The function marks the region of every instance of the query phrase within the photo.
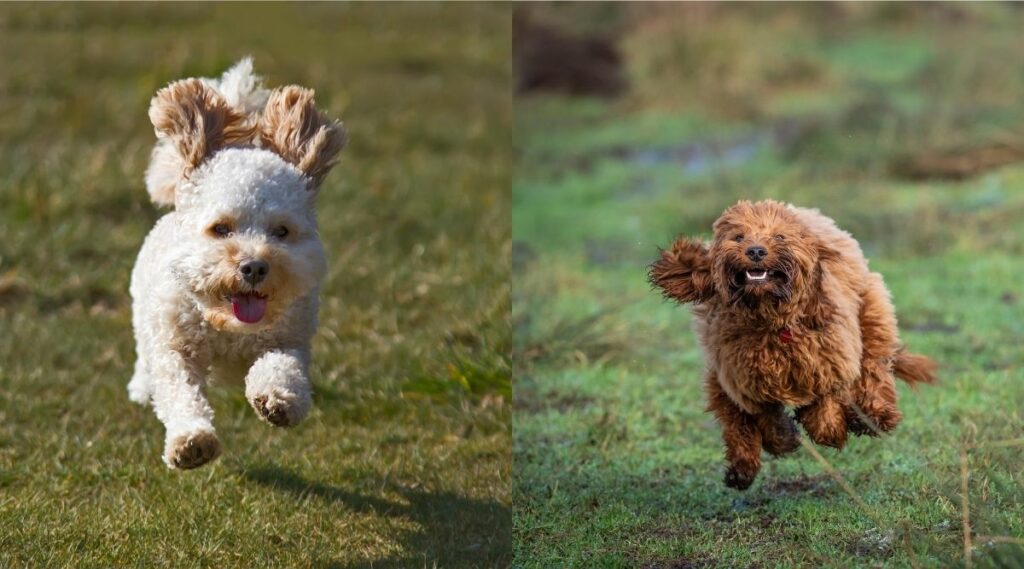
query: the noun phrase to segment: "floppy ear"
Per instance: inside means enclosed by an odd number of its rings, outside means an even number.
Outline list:
[[[828,293],[829,287],[825,281],[826,277],[824,266],[820,262],[815,268],[809,284],[809,293],[801,320],[804,325],[813,330],[823,330],[833,319],[837,308]]]
[[[825,328],[835,315],[836,307],[829,292],[836,284],[827,282],[836,277],[835,270],[842,271],[842,266],[837,264],[841,259],[841,253],[830,245],[820,240],[815,240],[814,245],[817,255],[817,262],[806,286],[809,292],[803,311],[802,321],[805,326],[812,329],[819,330]]]
[[[818,240],[817,247],[818,260],[819,264],[826,263],[833,263],[839,261],[841,258],[841,253],[831,246]]]
[[[205,160],[221,148],[250,140],[253,134],[253,128],[247,125],[245,116],[232,109],[218,93],[198,79],[186,79],[172,83],[156,93],[150,104],[149,117],[160,139],[153,155],[147,180],[149,193],[157,203],[173,203],[174,186],[182,179],[187,177]]]
[[[316,189],[333,166],[346,141],[345,131],[341,123],[331,120],[314,107],[314,91],[293,85],[276,89],[269,97],[259,125],[261,141],[264,147],[278,154],[286,161],[294,165],[310,179],[310,189]]]
[[[675,241],[669,249],[661,251],[661,258],[650,266],[648,279],[652,286],[660,288],[663,295],[680,303],[698,303],[711,299],[715,293],[711,270],[711,262],[708,250],[701,241],[681,237]]]

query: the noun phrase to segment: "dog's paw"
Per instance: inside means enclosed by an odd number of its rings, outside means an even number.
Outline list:
[[[164,460],[169,467],[179,469],[192,469],[203,465],[217,458],[221,452],[221,446],[219,440],[213,432],[201,430],[175,437],[167,443],[164,455]]]
[[[834,448],[841,451],[845,446],[848,436],[847,426],[844,424],[840,426],[828,426],[816,425],[815,428],[808,428],[805,423],[805,429],[812,441],[818,445]]]
[[[849,431],[858,436],[877,436],[884,433],[888,433],[898,425],[901,420],[901,415],[896,409],[889,409],[873,410],[863,412],[863,416],[853,409],[850,409],[847,413],[847,423]]]
[[[762,431],[762,443],[765,451],[774,456],[782,456],[794,452],[800,448],[799,432],[794,421],[787,415],[781,414]]]
[[[848,431],[856,436],[877,436],[879,433],[865,422],[861,417],[854,412],[850,412],[847,417],[847,421]]]
[[[898,425],[901,420],[901,415],[896,409],[886,409],[876,413],[871,417],[875,422],[878,427],[883,433],[887,433],[894,429]]]
[[[797,409],[796,414],[797,419],[803,426],[808,435],[816,444],[841,450],[846,444],[848,433],[847,418],[843,408],[834,400],[826,399],[812,405]]]
[[[724,480],[725,486],[738,490],[745,490],[751,486],[757,475],[759,469],[750,465],[738,464],[732,464],[727,470]]]
[[[272,425],[280,427],[290,427],[299,423],[306,415],[308,407],[293,394],[283,392],[276,389],[269,394],[263,394],[252,397],[250,403],[259,416],[265,421]]]
[[[799,436],[795,428],[791,437],[789,435],[780,438],[764,439],[764,450],[775,457],[779,457],[793,453],[801,447]]]
[[[844,448],[847,441],[847,432],[844,430],[837,430],[832,432],[820,433],[816,437],[812,436],[812,440],[817,444],[823,446],[834,448],[837,450],[841,450]]]

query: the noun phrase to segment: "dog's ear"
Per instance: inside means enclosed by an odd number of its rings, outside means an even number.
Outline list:
[[[648,279],[652,286],[660,288],[663,296],[681,303],[699,303],[708,300],[714,296],[714,285],[712,275],[712,265],[707,247],[698,240],[680,237],[666,250],[661,250],[661,258],[650,266]]]
[[[841,258],[840,252],[831,246],[819,240],[817,244],[818,262],[821,263],[831,263],[839,261]]]
[[[147,175],[148,191],[157,203],[173,203],[174,187],[181,179],[185,178],[217,150],[237,143],[250,141],[253,134],[253,127],[247,125],[245,116],[236,111],[214,90],[198,79],[186,79],[172,83],[156,93],[150,104],[149,116],[159,138],[167,142],[158,143],[150,168],[154,175]]]
[[[801,320],[806,327],[815,330],[824,329],[835,316],[836,307],[826,288],[830,285],[826,281],[826,269],[820,262],[815,268],[808,287],[809,293]]]
[[[836,307],[828,293],[830,285],[827,281],[830,275],[834,275],[833,270],[843,270],[835,264],[841,260],[841,255],[837,249],[820,240],[815,240],[814,244],[817,254],[817,262],[810,277],[807,286],[809,293],[803,316],[803,324],[812,329],[821,330],[834,318]]]
[[[311,191],[317,189],[325,176],[336,163],[339,154],[346,142],[345,130],[340,122],[331,120],[315,108],[313,90],[295,86],[285,86],[277,89],[270,95],[259,124],[260,136],[263,147],[273,151],[300,170],[309,178]]]

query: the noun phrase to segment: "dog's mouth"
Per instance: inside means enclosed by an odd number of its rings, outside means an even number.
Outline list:
[[[230,295],[226,298],[231,304],[233,313],[236,318],[243,323],[252,324],[261,321],[264,317],[266,312],[268,297],[255,291],[249,291]]]
[[[744,286],[756,286],[770,283],[774,281],[784,283],[789,279],[785,272],[778,270],[772,270],[764,268],[750,268],[738,272],[735,277],[737,284]]]

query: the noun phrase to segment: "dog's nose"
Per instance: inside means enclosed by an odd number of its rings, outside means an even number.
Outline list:
[[[240,265],[239,269],[244,280],[251,285],[255,285],[263,281],[269,272],[269,265],[266,261],[258,260],[250,260]]]
[[[747,249],[745,253],[747,257],[754,261],[759,261],[767,256],[768,252],[765,247],[757,246],[752,246]]]

